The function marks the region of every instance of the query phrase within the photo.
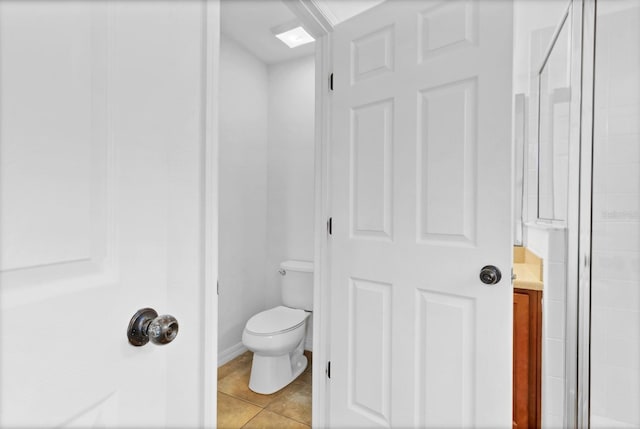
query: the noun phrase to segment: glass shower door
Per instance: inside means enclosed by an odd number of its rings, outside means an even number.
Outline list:
[[[640,192],[640,3],[636,0],[598,0],[596,4],[595,59],[594,76],[592,218],[591,257],[591,307],[590,420],[592,428],[640,427]]]

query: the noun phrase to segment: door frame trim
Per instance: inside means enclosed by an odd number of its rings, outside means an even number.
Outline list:
[[[312,387],[312,427],[327,427],[329,420],[329,389],[326,364],[330,359],[330,340],[329,336],[330,310],[330,239],[327,228],[330,215],[330,174],[331,94],[329,86],[329,76],[332,71],[331,53],[333,24],[328,16],[318,6],[314,0],[292,0],[284,3],[303,24],[315,39],[315,102],[314,125],[314,168],[315,172],[314,185],[315,199],[314,218],[314,279],[313,332]]]
[[[331,215],[330,204],[330,167],[331,104],[329,78],[332,69],[331,58],[331,33],[316,39],[315,68],[315,153],[314,159],[315,167],[315,182],[314,275],[314,304],[313,343],[314,357],[312,366],[312,427],[328,427],[329,408],[328,404],[329,380],[327,375],[326,366],[330,359],[330,256],[330,238],[328,230],[328,220]]]
[[[217,361],[218,347],[217,343],[218,323],[218,299],[216,286],[218,273],[218,174],[218,152],[219,78],[220,4],[219,0],[203,0],[202,31],[202,74],[201,78],[203,87],[201,105],[202,142],[201,147],[201,230],[203,234],[200,251],[201,281],[200,287],[201,307],[201,360],[202,376],[200,421],[204,428],[215,428],[217,424],[217,365],[213,364]]]

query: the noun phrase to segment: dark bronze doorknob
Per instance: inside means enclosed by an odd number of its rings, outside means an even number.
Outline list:
[[[159,345],[167,344],[174,340],[178,333],[179,327],[177,320],[172,315],[166,315],[158,316],[157,312],[150,308],[145,308],[137,311],[130,321],[127,333],[129,343],[135,346],[142,346],[146,344],[151,340],[152,343]]]
[[[483,267],[480,272],[480,280],[484,283],[489,285],[493,285],[498,283],[501,279],[501,272],[497,267],[490,265]]]

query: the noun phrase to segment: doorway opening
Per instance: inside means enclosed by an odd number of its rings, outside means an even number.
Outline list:
[[[313,294],[315,182],[315,44],[311,42],[291,48],[275,36],[300,26],[295,15],[281,1],[240,1],[222,0],[221,5],[219,147],[219,204],[218,425],[222,427],[311,427],[311,383],[313,315],[311,301],[297,301],[301,294],[310,300]],[[271,341],[264,350],[255,343]],[[272,347],[285,347],[276,352]]]

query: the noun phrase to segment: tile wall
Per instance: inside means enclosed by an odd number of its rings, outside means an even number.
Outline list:
[[[545,225],[528,225],[528,248],[543,259],[543,291],[542,378],[542,428],[562,428],[564,416],[565,372],[565,352],[564,348],[565,342],[566,272],[565,264],[566,258],[566,228],[555,228]]]
[[[640,3],[634,0],[600,0],[598,5],[596,47],[594,137],[593,220],[592,257],[591,421],[593,427],[640,427],[640,99]]]

